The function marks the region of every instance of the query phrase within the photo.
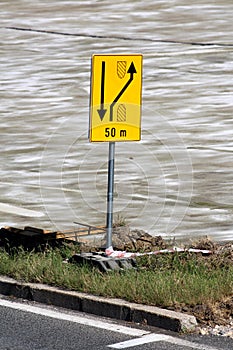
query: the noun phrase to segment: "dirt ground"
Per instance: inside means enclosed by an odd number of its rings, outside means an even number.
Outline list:
[[[216,325],[228,325],[232,322],[233,316],[233,289],[230,296],[212,305],[196,305],[192,307],[187,307],[177,306],[176,310],[179,311],[186,312],[195,316],[200,324],[213,327]],[[207,261],[214,269],[214,266],[229,266],[233,264],[233,242],[229,242],[224,244],[213,243],[210,239],[207,238],[199,240],[201,241],[192,244],[192,248],[203,249],[207,249],[213,252],[212,254],[205,256],[205,255],[198,257],[201,259]]]

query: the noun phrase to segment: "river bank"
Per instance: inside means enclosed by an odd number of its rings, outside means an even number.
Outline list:
[[[71,242],[64,241],[58,246],[51,248],[47,244],[41,251],[33,249],[29,251],[19,247],[1,247],[0,254],[0,274],[8,276],[25,282],[46,284],[64,289],[77,291],[110,298],[120,298],[130,302],[161,307],[170,310],[176,311],[195,316],[200,327],[200,332],[218,331],[223,333],[222,328],[226,329],[225,334],[231,332],[233,312],[233,243],[222,244],[216,243],[206,237],[183,247],[183,251],[175,250],[171,243],[164,240],[160,237],[153,237],[141,230],[131,230],[127,225],[113,229],[113,242],[115,251],[133,253],[137,262],[137,269],[131,269],[104,273],[95,268],[87,266],[82,266],[72,263],[64,263],[76,252],[104,251],[104,249],[92,244],[75,244]],[[137,252],[143,254],[136,256]]]

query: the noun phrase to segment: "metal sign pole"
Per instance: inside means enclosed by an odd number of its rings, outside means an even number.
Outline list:
[[[113,206],[114,186],[114,167],[115,147],[115,142],[109,142],[109,149],[108,170],[108,182],[107,203],[107,237],[106,248],[108,248],[113,245],[112,244],[112,236],[113,216]]]

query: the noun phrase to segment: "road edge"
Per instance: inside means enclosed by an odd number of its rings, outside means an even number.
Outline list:
[[[41,303],[92,314],[126,321],[136,323],[141,323],[160,328],[177,332],[193,332],[197,326],[197,319],[192,315],[185,314],[156,307],[128,302],[120,299],[100,297],[88,294],[73,291],[63,290],[59,288],[41,284],[20,282],[5,276],[0,276],[0,294],[7,296],[11,296]]]

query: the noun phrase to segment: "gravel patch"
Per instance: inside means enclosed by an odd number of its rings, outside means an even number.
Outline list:
[[[199,328],[198,330],[201,335],[212,335],[219,336],[228,337],[233,339],[233,320],[231,317],[229,324],[225,326],[221,325],[215,325],[215,327],[209,327],[211,326]]]

